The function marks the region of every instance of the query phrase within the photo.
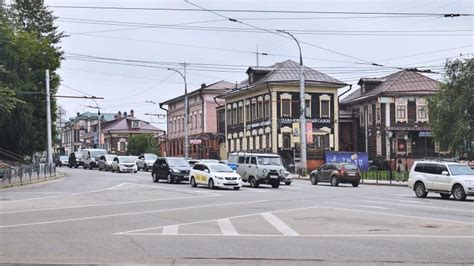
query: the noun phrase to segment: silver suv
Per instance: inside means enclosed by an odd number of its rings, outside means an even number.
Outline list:
[[[449,162],[431,161],[415,161],[415,162],[409,174],[408,185],[410,188],[414,190],[416,196],[420,198],[425,198],[429,192],[435,192],[440,194],[442,198],[447,199],[452,195],[455,200],[465,200],[467,196],[474,196],[474,171],[465,164]]]
[[[241,152],[239,153],[231,153],[228,159],[228,163],[231,167],[233,166],[244,182],[249,182],[252,187],[256,188],[261,184],[270,184],[274,188],[278,188],[281,182],[285,182],[285,169],[278,154],[245,153]]]

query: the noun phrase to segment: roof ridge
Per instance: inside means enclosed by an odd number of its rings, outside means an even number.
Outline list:
[[[394,80],[382,91],[380,92],[385,92],[391,88],[402,76],[404,76],[407,71],[406,70],[402,70],[397,72],[392,74],[392,75],[397,74],[401,72],[401,74]],[[377,86],[377,87],[383,84],[385,82],[383,82]]]

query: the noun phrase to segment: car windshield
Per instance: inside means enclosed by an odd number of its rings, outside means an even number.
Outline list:
[[[466,165],[449,165],[449,170],[450,170],[452,175],[474,175],[474,171],[469,167]]]
[[[345,168],[347,170],[356,170],[358,169],[356,165],[347,163],[344,163],[340,165]]]
[[[113,155],[107,155],[105,157],[107,162],[108,161],[112,161],[113,160],[115,156]]]
[[[282,165],[281,162],[280,158],[278,157],[263,156],[259,156],[258,159],[258,164],[261,165],[275,165],[279,166]]]
[[[145,160],[150,160],[155,161],[158,157],[155,155],[151,154],[149,155],[145,155]]]
[[[60,160],[68,160],[68,157],[66,156],[60,156]]]
[[[219,163],[219,161],[218,160],[210,159],[205,159],[200,161],[203,163]]]
[[[132,163],[134,162],[133,158],[126,156],[119,156],[121,157],[117,157],[119,158],[119,162],[122,163]]]
[[[99,157],[107,154],[106,153],[105,151],[98,150],[94,150],[96,151],[90,151],[91,156],[94,157]]]
[[[168,162],[171,167],[190,167],[189,163],[183,158],[168,158]]]
[[[224,164],[210,164],[209,167],[210,168],[212,172],[233,172],[233,170],[228,166]]]

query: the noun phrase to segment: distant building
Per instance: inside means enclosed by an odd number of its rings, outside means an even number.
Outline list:
[[[92,126],[91,131],[84,135],[85,142],[84,147],[95,148],[104,148],[108,153],[120,155],[131,155],[128,151],[128,142],[130,137],[139,134],[150,134],[152,137],[149,143],[151,145],[159,145],[164,139],[165,131],[155,127],[148,122],[135,117],[133,109],[129,113],[120,111],[114,115],[114,119],[101,122],[100,137],[99,134],[99,124],[97,123]],[[99,147],[99,137],[101,145]]]
[[[65,109],[62,108],[62,106],[58,106],[56,112],[56,117],[55,126],[57,134],[57,138],[53,141],[53,150],[54,154],[64,155],[65,151],[62,145],[62,130],[65,125],[66,119],[66,113]]]
[[[219,131],[224,137],[221,146],[221,157],[226,158],[228,153],[236,151],[261,152],[279,153],[286,165],[294,164],[300,157],[300,139],[301,133],[299,128],[300,116],[300,104],[299,81],[300,66],[296,61],[288,60],[269,66],[249,67],[247,71],[248,79],[242,82],[235,88],[218,97],[225,100],[225,105],[217,109]],[[307,124],[307,147],[308,169],[312,170],[324,163],[323,155],[326,150],[338,150],[339,141],[338,104],[338,89],[348,85],[343,82],[308,67],[304,68],[305,81],[305,93]]]
[[[202,84],[200,88],[188,93],[189,105],[189,120],[186,124],[184,117],[184,95],[160,103],[160,107],[167,111],[167,156],[184,156],[184,126],[188,127],[189,131],[190,147],[189,154],[191,158],[196,158],[200,159],[205,158],[219,158],[219,142],[217,139],[217,127],[216,108],[225,102],[221,99],[215,99],[215,97],[223,93],[230,88],[235,87],[235,84],[225,81],[220,81],[209,85]]]
[[[439,82],[414,71],[403,70],[381,78],[361,78],[357,84],[361,87],[340,101],[341,113],[340,117],[341,125],[341,150],[354,151],[363,151],[368,152],[369,160],[386,160],[398,158],[404,158],[403,162],[408,159],[410,165],[412,160],[418,158],[437,157],[444,152],[433,139],[429,122],[427,99],[431,95],[438,93],[440,86]]]

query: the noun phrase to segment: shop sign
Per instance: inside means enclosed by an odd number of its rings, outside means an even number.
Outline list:
[[[331,119],[327,118],[313,118],[311,119],[306,119],[306,122],[312,123],[325,124],[329,124],[331,123]],[[283,124],[288,124],[297,123],[301,122],[299,118],[280,118],[280,122]]]
[[[247,126],[247,130],[260,127],[267,126],[271,125],[271,121],[263,121],[265,122],[260,122],[249,124]]]

